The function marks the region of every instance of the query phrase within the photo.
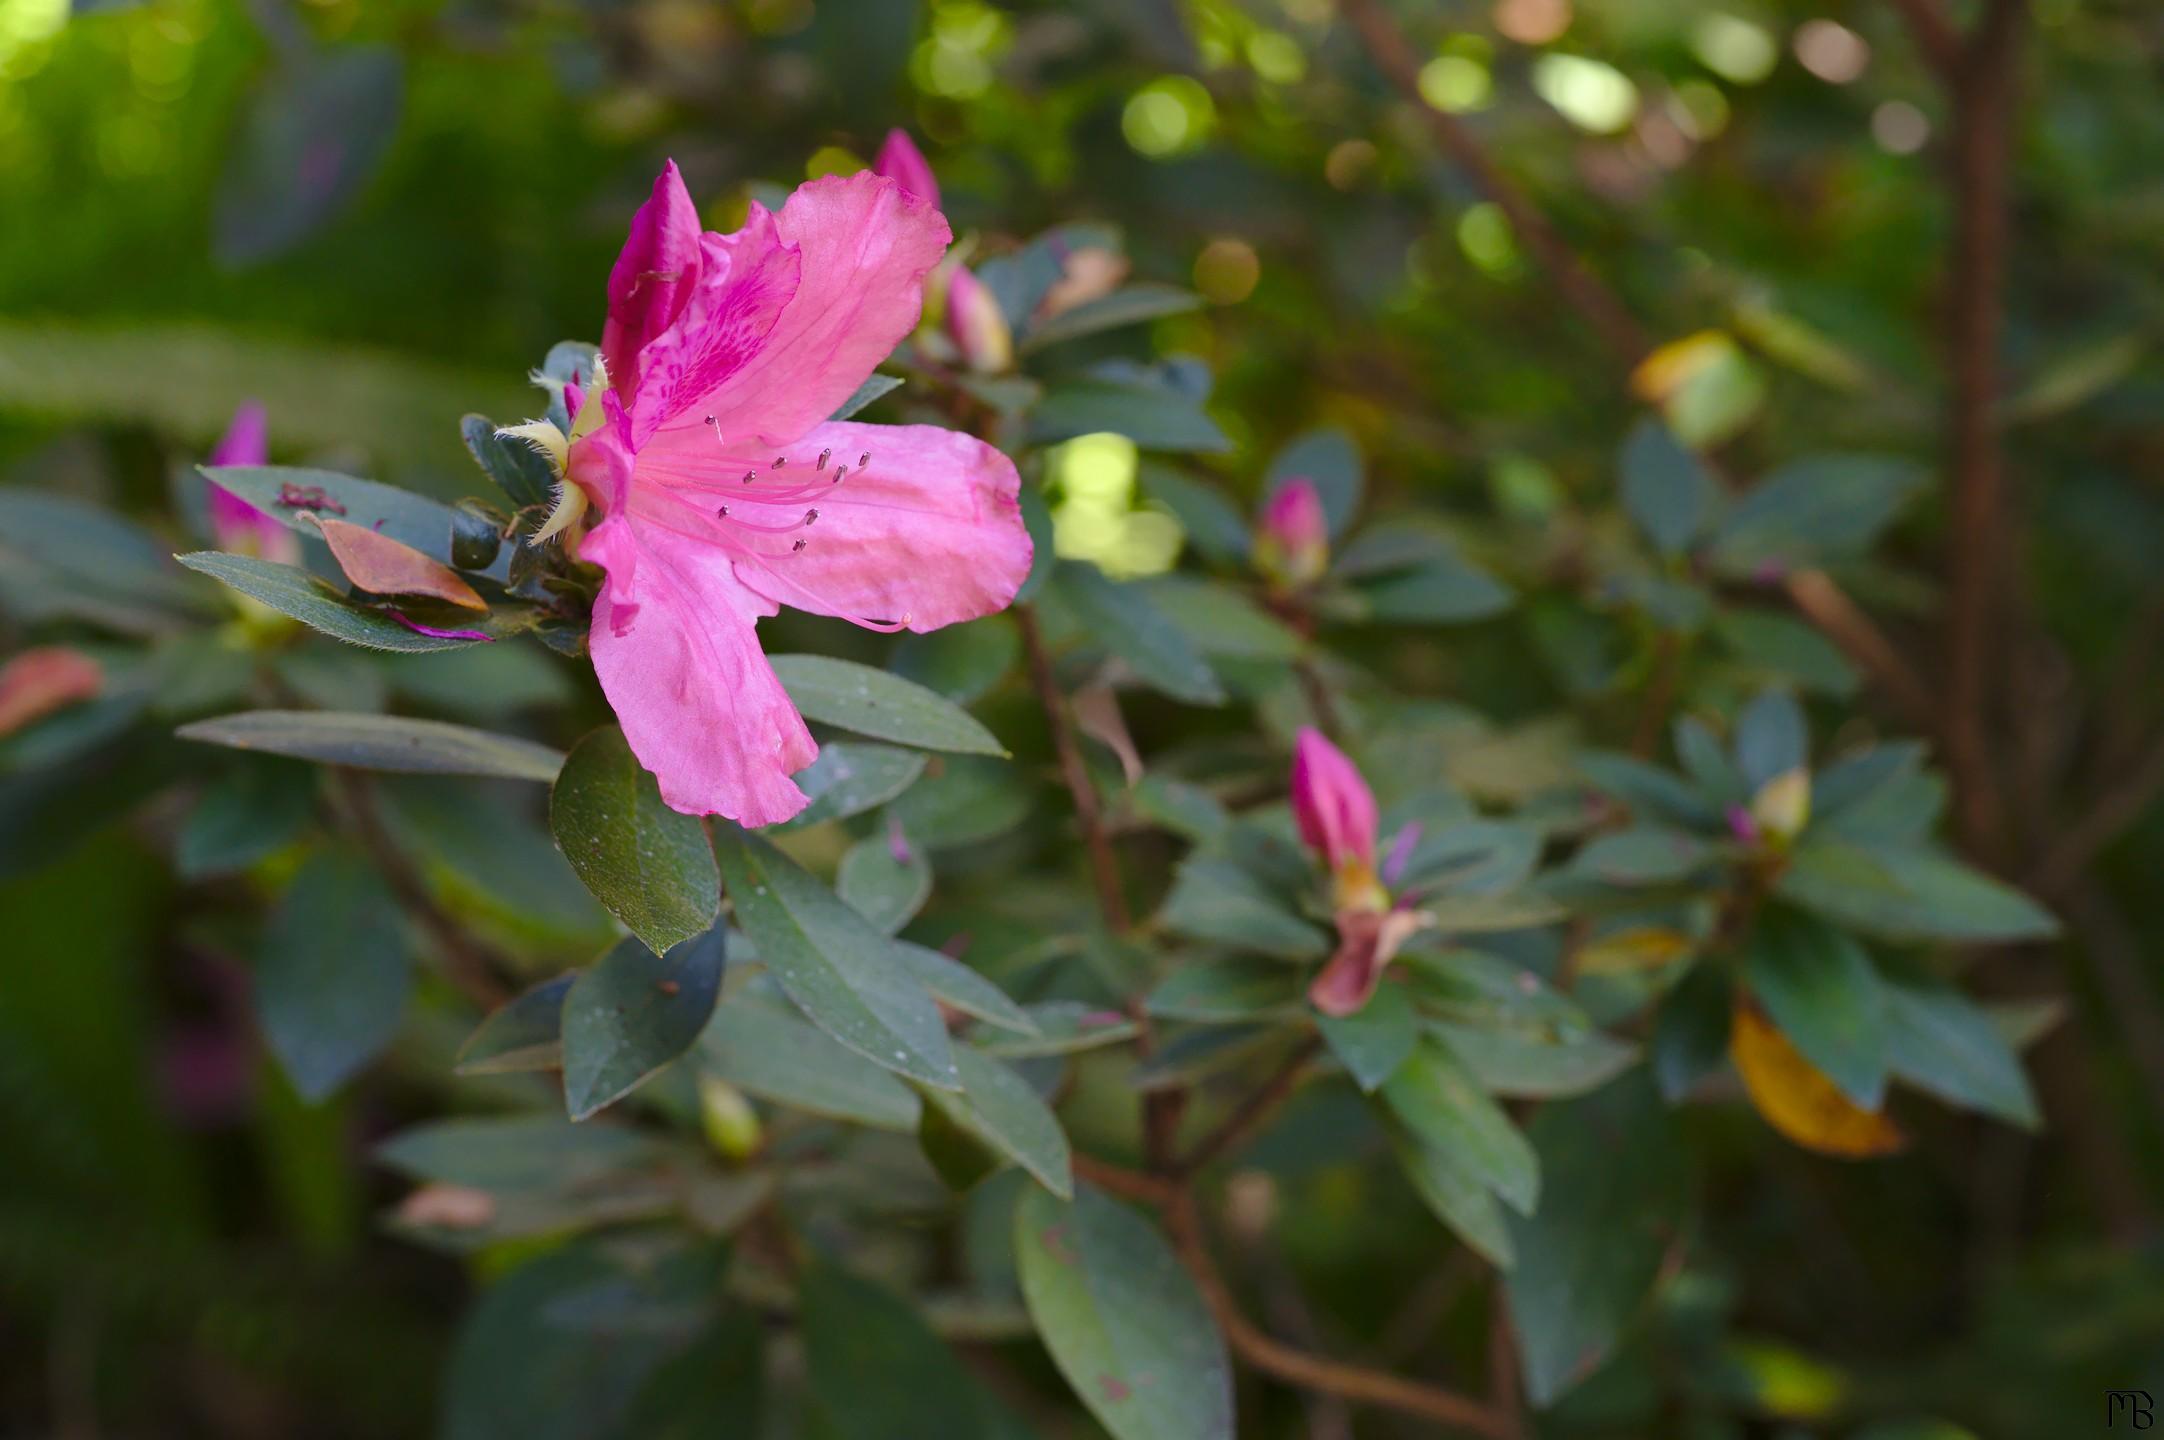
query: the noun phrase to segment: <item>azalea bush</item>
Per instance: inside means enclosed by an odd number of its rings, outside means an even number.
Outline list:
[[[240,8],[166,0],[107,14],[0,8],[0,196],[32,222],[0,238],[0,911],[17,937],[0,983],[0,1293],[21,1353],[0,1364],[8,1418],[61,1434],[899,1437],[2062,1435],[2158,1372],[2156,896],[2155,500],[2137,477],[2154,435],[2154,230],[2115,127],[2153,138],[2155,29],[2135,5],[1641,6],[1597,0],[1049,6],[858,4]]]

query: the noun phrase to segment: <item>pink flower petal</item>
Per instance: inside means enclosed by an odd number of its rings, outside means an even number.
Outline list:
[[[657,521],[680,527],[708,525],[714,544],[734,551],[736,578],[765,599],[815,613],[888,627],[926,631],[995,612],[1008,605],[1031,567],[1032,547],[1017,506],[1018,475],[1009,457],[976,438],[934,426],[891,426],[844,422],[819,426],[786,450],[786,465],[776,470],[766,450],[733,449],[664,430],[637,456],[635,513],[654,505]]]
[[[1379,986],[1385,968],[1408,938],[1432,924],[1432,917],[1416,912],[1394,910],[1386,912],[1346,911],[1337,916],[1341,944],[1308,989],[1310,1002],[1323,1014],[1342,1017],[1363,1009]]]
[[[800,280],[761,347],[705,394],[693,395],[690,385],[679,385],[658,423],[667,432],[709,431],[704,417],[711,414],[729,440],[777,444],[797,441],[834,411],[916,325],[924,279],[943,256],[951,236],[945,220],[931,205],[887,179],[864,172],[815,180],[798,188],[772,223],[780,243],[801,253]],[[712,264],[717,240],[758,248],[741,238],[764,223],[765,212],[756,206],[745,230],[732,237],[709,237],[706,262]],[[640,445],[645,445],[647,419],[642,412],[634,428]]]
[[[213,466],[259,466],[268,462],[267,415],[261,403],[249,402],[242,405],[235,413],[226,432],[209,454],[207,463]]]
[[[640,377],[630,409],[634,444],[643,447],[660,428],[669,427],[686,440],[702,438],[711,446],[728,426],[717,414],[713,394],[755,362],[769,344],[785,309],[799,291],[801,258],[797,247],[782,244],[773,215],[754,203],[745,227],[728,236],[708,234],[701,239],[702,280],[685,296],[675,322],[639,354]]]
[[[754,622],[777,608],[740,585],[724,549],[623,515],[611,517],[582,540],[580,558],[609,572],[595,607],[590,647],[598,676],[636,757],[657,777],[664,802],[683,813],[724,815],[750,827],[780,822],[803,810],[809,799],[788,777],[813,761],[818,748],[759,647]]]
[[[701,277],[701,229],[696,209],[672,159],[657,178],[650,197],[634,217],[628,238],[608,280],[608,308],[601,349],[613,385],[627,396],[635,393],[639,380],[639,352],[672,325]]]

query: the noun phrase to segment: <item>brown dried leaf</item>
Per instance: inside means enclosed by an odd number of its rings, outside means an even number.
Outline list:
[[[315,521],[344,575],[358,587],[377,594],[431,597],[462,608],[485,612],[488,604],[453,570],[408,545],[363,526],[319,515]]]
[[[66,647],[50,646],[25,650],[0,667],[0,736],[9,735],[67,706],[97,697],[103,686],[103,671],[95,660]]]

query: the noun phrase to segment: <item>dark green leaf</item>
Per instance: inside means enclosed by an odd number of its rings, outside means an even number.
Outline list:
[[[501,436],[495,423],[480,414],[467,414],[460,422],[460,433],[468,451],[482,470],[516,507],[525,508],[551,503],[557,479],[551,461],[534,447],[523,440]]]
[[[1627,513],[1656,550],[1667,556],[1681,555],[1706,527],[1718,501],[1718,488],[1698,457],[1680,444],[1660,421],[1648,416],[1635,424],[1626,440],[1620,456],[1621,496]]]
[[[802,1274],[800,1320],[810,1392],[837,1440],[993,1440],[979,1382],[909,1303],[884,1288],[821,1261]]]
[[[298,838],[313,815],[316,777],[304,767],[275,761],[243,761],[205,788],[179,834],[174,865],[185,878],[196,878],[244,869]]]
[[[551,793],[550,826],[558,847],[594,896],[657,954],[706,931],[713,923],[720,904],[720,888],[705,830],[699,818],[681,814],[664,805],[653,777],[641,767],[620,730],[610,727],[587,734],[564,762]]]
[[[1530,876],[1538,861],[1543,843],[1541,832],[1532,826],[1505,821],[1469,820],[1422,830],[1396,883],[1402,886],[1455,894],[1494,895],[1514,890]]]
[[[606,1123],[576,1125],[552,1116],[527,1116],[441,1120],[406,1130],[377,1147],[377,1160],[415,1179],[505,1193],[556,1186],[585,1186],[612,1175],[654,1167],[669,1154],[668,1142],[652,1133]]]
[[[953,1048],[962,1088],[959,1094],[926,1088],[923,1100],[997,1153],[1020,1166],[1055,1195],[1065,1198],[1073,1195],[1069,1143],[1055,1115],[1029,1082],[1004,1062],[964,1043]]]
[[[1745,969],[1747,987],[1775,1025],[1799,1051],[1861,1109],[1877,1111],[1883,1101],[1887,1062],[1885,1002],[1875,969],[1861,947],[1850,937],[1809,916],[1777,909],[1764,912],[1752,932]]]
[[[836,893],[884,934],[894,934],[911,920],[928,899],[932,886],[932,868],[919,850],[908,850],[906,859],[897,859],[893,845],[885,837],[873,836],[857,842],[843,856],[836,875]]]
[[[1743,709],[1736,723],[1735,748],[1737,763],[1745,783],[1753,793],[1774,778],[1808,764],[1808,728],[1802,711],[1792,696],[1781,690],[1769,690],[1759,695]]]
[[[1052,386],[1031,415],[1031,443],[1044,444],[1102,431],[1127,435],[1141,449],[1180,452],[1223,453],[1233,445],[1196,399],[1169,388],[1096,379],[1074,379]]]
[[[1330,1049],[1362,1091],[1371,1093],[1393,1076],[1418,1046],[1420,1031],[1418,1018],[1404,986],[1387,983],[1381,985],[1363,1008],[1348,1017],[1318,1016],[1316,1023]]]
[[[1460,1153],[1426,1143],[1399,1124],[1389,1128],[1393,1145],[1409,1182],[1436,1218],[1459,1236],[1469,1248],[1501,1269],[1509,1269],[1515,1262],[1509,1226],[1502,1206],[1482,1176]]]
[[[1789,680],[1805,690],[1838,698],[1850,697],[1860,685],[1860,675],[1838,648],[1819,631],[1792,617],[1757,611],[1733,610],[1720,612],[1714,619],[1715,634],[1749,667]]]
[[[317,538],[317,528],[301,516],[312,514],[343,520],[394,539],[436,560],[449,563],[457,511],[443,502],[397,487],[321,469],[274,466],[200,466],[203,475],[304,537]]]
[[[1035,1035],[1036,1023],[995,984],[965,963],[937,950],[907,941],[895,941],[892,950],[893,961],[910,974],[937,999],[956,1010],[1003,1029]]]
[[[2057,921],[2029,897],[1939,852],[1914,846],[1858,843],[1838,839],[1806,837],[1775,885],[1779,894],[1830,919],[1868,934],[1894,940],[2010,941],[2048,938],[2058,932]]]
[[[398,903],[372,866],[359,854],[336,849],[319,852],[302,868],[266,927],[257,964],[256,1003],[267,1041],[300,1095],[320,1102],[389,1044],[403,1017],[412,979]]]
[[[1183,473],[1164,462],[1146,459],[1138,466],[1138,480],[1142,494],[1168,508],[1179,522],[1191,547],[1218,565],[1232,567],[1245,565],[1253,542],[1248,522],[1216,486]]]
[[[1731,1023],[1732,996],[1728,976],[1720,966],[1700,963],[1662,1000],[1656,1021],[1652,1045],[1653,1069],[1662,1096],[1672,1104],[1681,1101],[1699,1082],[1726,1063]]]
[[[994,687],[1012,669],[1020,652],[1020,637],[1013,618],[1000,614],[922,634],[905,634],[897,644],[892,660],[893,671],[959,704],[972,703]]]
[[[573,971],[532,986],[491,1013],[466,1040],[457,1055],[455,1068],[458,1074],[497,1074],[561,1068],[563,1058],[562,1015],[565,998],[579,976]]]
[[[1596,1030],[1544,1035],[1505,1029],[1487,1029],[1437,1021],[1431,1027],[1472,1074],[1482,1088],[1494,1095],[1517,1099],[1548,1099],[1572,1096],[1598,1088],[1630,1066],[1639,1057],[1635,1047]]]
[[[907,1133],[917,1127],[920,1110],[918,1095],[887,1070],[868,1061],[810,1025],[777,1008],[734,997],[719,1007],[698,1045],[701,1067],[754,1095],[788,1107],[852,1123]]]
[[[1007,754],[996,738],[968,713],[925,687],[867,665],[812,654],[772,656],[773,667],[793,702],[807,718],[867,736],[930,750],[996,756]]]
[[[1173,698],[1200,705],[1222,705],[1227,697],[1213,670],[1185,634],[1138,586],[1115,583],[1093,564],[1063,561],[1056,569],[1053,583],[1060,600],[1090,639],[1127,663],[1143,681]]]
[[[1192,855],[1180,867],[1161,914],[1162,923],[1171,930],[1196,939],[1219,942],[1290,960],[1316,959],[1328,953],[1331,944],[1323,932],[1283,906],[1281,897],[1236,863],[1213,855]]]
[[[183,565],[214,578],[236,590],[320,632],[355,645],[380,650],[417,653],[454,649],[483,641],[427,635],[400,624],[381,611],[358,604],[303,570],[246,556],[206,551],[176,556]]]
[[[1582,1098],[1544,1106],[1529,1127],[1544,1176],[1543,1203],[1531,1217],[1509,1221],[1518,1262],[1507,1279],[1511,1319],[1516,1330],[1527,1392],[1534,1404],[1545,1408],[1603,1364],[1639,1312],[1681,1232],[1690,1191],[1687,1164],[1668,1118],[1646,1082],[1626,1079]]]
[[[707,1025],[718,997],[725,961],[725,928],[717,923],[705,933],[679,943],[665,955],[657,955],[635,936],[620,942],[575,981],[563,1001],[561,1015],[564,1088],[567,1112],[573,1120],[582,1120],[626,1094],[690,1047]]]
[[[72,497],[11,486],[0,487],[0,606],[24,622],[71,617],[130,634],[156,634],[216,612],[215,595],[174,567],[169,546],[122,517]]]
[[[928,758],[921,753],[892,746],[857,742],[830,742],[822,746],[813,764],[792,777],[812,802],[805,809],[776,829],[796,829],[830,820],[845,819],[891,801],[915,783],[925,770]]]
[[[971,756],[943,757],[935,772],[892,802],[888,814],[899,822],[910,844],[937,850],[977,844],[1008,832],[1027,819],[1034,802],[1032,786],[1013,764],[1003,760]]]
[[[905,382],[898,377],[875,373],[866,379],[836,410],[829,418],[830,423],[848,420],[879,399],[902,386]]]
[[[1234,1429],[1231,1369],[1216,1320],[1162,1236],[1143,1217],[1084,1186],[1070,1204],[1033,1189],[1015,1212],[1015,1249],[1023,1292],[1033,1321],[1063,1375],[1094,1416],[1118,1440],[1232,1440]]]
[[[851,1049],[886,1067],[939,1088],[954,1089],[960,1084],[939,1010],[921,984],[894,962],[894,943],[766,840],[733,826],[719,826],[715,843],[737,920],[776,980],[808,1018]]]
[[[1025,355],[1058,343],[1107,330],[1192,311],[1202,305],[1201,297],[1185,290],[1157,284],[1133,284],[1050,317],[1025,331],[1017,350]]]
[[[639,1391],[619,1432],[623,1440],[711,1440],[715,1417],[725,1416],[748,1432],[757,1431],[764,1395],[764,1329],[758,1317],[745,1309],[732,1309],[719,1318],[680,1352],[655,1369]]]
[[[1230,585],[1194,576],[1164,576],[1138,582],[1152,603],[1185,634],[1194,647],[1204,655],[1263,660],[1291,660],[1303,652],[1307,645],[1295,631],[1251,602],[1245,595]]]
[[[561,752],[524,740],[439,721],[369,714],[265,710],[246,712],[189,723],[176,731],[181,738],[342,766],[405,773],[494,777],[551,783],[566,760]]]
[[[1225,1023],[1247,1021],[1297,1009],[1303,990],[1301,973],[1279,962],[1249,955],[1220,959],[1191,961],[1176,968],[1148,994],[1144,1003],[1149,1014],[1158,1018],[1203,1023]]]
[[[1369,618],[1382,622],[1416,624],[1464,623],[1488,618],[1507,610],[1513,602],[1512,592],[1481,570],[1454,556],[1358,585]]]
[[[1746,575],[1768,566],[1805,566],[1864,553],[1913,496],[1924,488],[1928,473],[1912,462],[1888,457],[1856,454],[1808,457],[1783,465],[1733,505],[1712,539],[1710,553],[1716,565],[1731,574]]]
[[[1680,881],[1708,863],[1713,855],[1706,843],[1686,832],[1643,825],[1595,837],[1571,859],[1571,872],[1612,886],[1656,885]]]
[[[1438,1040],[1428,1037],[1395,1071],[1379,1092],[1395,1118],[1423,1143],[1444,1150],[1461,1162],[1508,1205],[1530,1215],[1542,1190],[1539,1165],[1533,1150],[1498,1104],[1479,1088],[1469,1070]]]
[[[1575,766],[1595,787],[1624,804],[1638,821],[1663,820],[1700,829],[1711,829],[1725,824],[1722,809],[1700,790],[1672,772],[1626,755],[1588,750],[1575,757]]]
[[[1884,976],[1887,1058],[1892,1074],[1950,1103],[1990,1114],[2025,1129],[2036,1129],[2041,1120],[2037,1102],[2015,1052],[1987,1012],[1949,984],[1921,977]]]

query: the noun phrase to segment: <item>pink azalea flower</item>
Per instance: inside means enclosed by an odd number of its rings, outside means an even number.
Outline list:
[[[1291,478],[1263,506],[1254,546],[1256,567],[1275,585],[1283,589],[1301,589],[1320,579],[1328,567],[1329,539],[1327,519],[1316,486],[1306,478]]]
[[[999,611],[1011,602],[1032,560],[1012,461],[987,443],[940,427],[831,423],[826,420],[917,323],[923,282],[951,238],[943,216],[893,180],[865,173],[802,185],[777,215],[756,204],[736,233],[704,234],[673,162],[660,176],[611,275],[603,347],[607,389],[584,395],[568,454],[567,477],[604,516],[578,543],[579,558],[608,572],[594,608],[591,647],[597,673],[633,749],[674,809],[763,825],[790,818],[809,802],[789,776],[812,762],[817,746],[762,653],[754,623],[785,605],[878,629],[926,631]]]
[[[1322,1013],[1338,1017],[1358,1012],[1375,993],[1387,965],[1407,939],[1434,923],[1431,916],[1394,901],[1376,869],[1379,819],[1374,795],[1354,764],[1321,733],[1304,727],[1296,741],[1290,793],[1296,822],[1302,838],[1331,871],[1338,947],[1311,985],[1308,999]],[[1383,870],[1391,880],[1401,871],[1418,836],[1417,827],[1409,827],[1398,836]]]
[[[276,519],[264,513],[235,494],[213,483],[209,487],[210,516],[214,540],[220,549],[290,565],[300,563],[300,536]],[[261,466],[268,462],[267,415],[261,404],[250,402],[238,408],[227,430],[207,459],[210,466]]]
[[[875,159],[873,170],[875,174],[894,180],[907,192],[923,200],[936,209],[940,202],[940,192],[936,177],[928,161],[904,130],[897,128],[890,131]]]
[[[966,366],[978,373],[998,373],[1011,367],[1014,357],[1011,330],[994,294],[966,268],[954,269],[945,296],[945,328]]]

